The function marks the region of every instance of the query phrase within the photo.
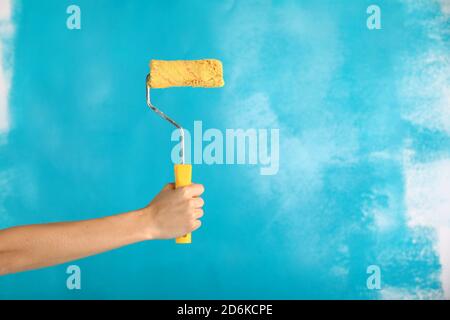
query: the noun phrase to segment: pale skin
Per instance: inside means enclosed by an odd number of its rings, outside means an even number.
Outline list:
[[[201,225],[200,219],[203,215],[204,200],[200,197],[204,190],[203,185],[197,184],[175,189],[173,184],[167,184],[146,208],[101,218],[81,221],[21,226],[0,230],[0,275],[40,268],[55,265],[93,255],[141,241],[176,238],[198,229]]]

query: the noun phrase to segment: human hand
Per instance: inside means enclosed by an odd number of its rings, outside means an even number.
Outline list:
[[[174,184],[167,184],[151,202],[149,205],[141,210],[141,215],[144,220],[145,235],[146,239],[166,239],[179,237],[198,229],[201,225],[200,219],[203,215],[203,210],[204,200],[200,197],[204,190],[203,184],[195,184],[175,189]]]

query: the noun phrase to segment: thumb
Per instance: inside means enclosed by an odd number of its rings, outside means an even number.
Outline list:
[[[175,189],[175,187],[174,183],[169,183],[165,185],[162,190],[164,191],[167,190],[171,190]]]

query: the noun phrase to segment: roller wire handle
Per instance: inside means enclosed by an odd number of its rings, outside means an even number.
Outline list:
[[[192,183],[192,165],[188,164],[185,164],[184,139],[184,131],[182,127],[172,119],[157,108],[151,103],[150,96],[150,87],[148,84],[150,75],[147,75],[146,84],[146,97],[147,105],[156,113],[161,117],[176,127],[180,132],[180,152],[181,164],[174,164],[175,183],[175,187],[177,188],[189,185]],[[176,244],[189,244],[192,242],[191,233],[189,233],[181,237],[176,238]]]

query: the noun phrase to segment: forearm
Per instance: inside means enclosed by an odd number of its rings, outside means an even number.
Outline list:
[[[73,222],[23,226],[0,230],[0,274],[11,273],[58,264],[96,254],[147,239],[144,226],[141,220],[141,214],[138,210],[127,213],[96,219]]]

